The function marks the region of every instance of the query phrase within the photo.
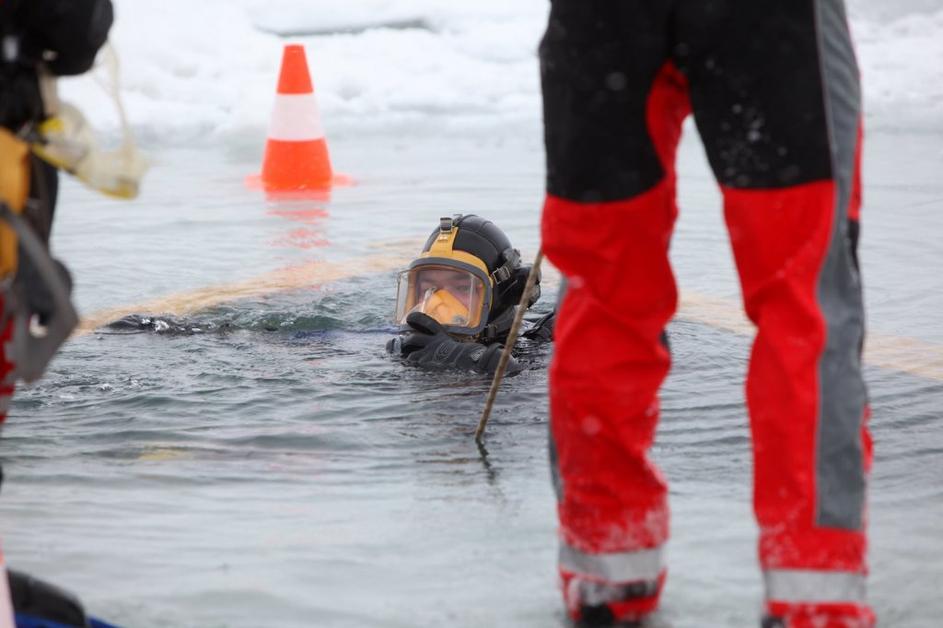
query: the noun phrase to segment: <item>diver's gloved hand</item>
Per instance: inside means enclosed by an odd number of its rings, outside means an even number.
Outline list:
[[[483,373],[495,373],[503,348],[501,344],[484,345],[473,342],[460,342],[448,335],[439,322],[424,313],[414,312],[407,317],[406,321],[412,331],[391,340],[387,345],[387,350],[404,358],[407,363],[429,368],[471,370]],[[510,375],[519,372],[523,367],[511,356],[506,369],[506,374]]]

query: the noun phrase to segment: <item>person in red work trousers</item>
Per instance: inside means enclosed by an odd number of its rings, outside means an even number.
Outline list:
[[[665,481],[649,457],[659,412],[657,393],[671,362],[664,328],[677,307],[677,292],[669,260],[669,244],[676,215],[674,159],[683,121],[691,111],[721,190],[747,314],[757,327],[746,385],[754,454],[754,507],[760,530],[759,555],[765,587],[764,628],[867,628],[876,622],[865,598],[866,558],[865,499],[871,453],[866,392],[860,367],[864,315],[856,252],[859,228],[861,127],[859,76],[842,0],[552,0],[548,27],[540,47],[547,167],[547,194],[541,221],[545,254],[569,279],[555,333],[556,348],[550,372],[551,452],[560,521],[560,573],[569,616],[588,624],[641,619],[656,610],[666,574],[663,556],[669,521]]]

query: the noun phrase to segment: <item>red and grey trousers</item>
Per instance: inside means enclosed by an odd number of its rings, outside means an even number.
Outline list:
[[[754,457],[754,508],[759,527],[759,557],[764,580],[766,625],[800,628],[869,628],[876,621],[866,601],[866,479],[871,457],[866,391],[860,366],[864,320],[856,253],[860,199],[860,94],[858,72],[842,0],[553,0],[547,31],[540,46],[547,166],[547,193],[542,222],[543,250],[569,281],[555,332],[555,353],[550,372],[551,446],[560,521],[560,569],[567,608],[575,617],[602,609],[617,619],[643,616],[656,608],[666,574],[663,550],[670,530],[665,480],[649,456],[659,415],[658,390],[671,365],[663,333],[677,306],[677,291],[668,255],[676,213],[675,155],[683,121],[691,112],[720,188],[747,315],[757,327],[746,384]]]

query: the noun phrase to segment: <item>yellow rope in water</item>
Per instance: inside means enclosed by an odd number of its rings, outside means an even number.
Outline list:
[[[405,266],[418,246],[414,241],[379,243],[374,246],[384,252],[355,260],[334,262],[319,261],[281,269],[232,284],[208,287],[164,297],[135,305],[122,306],[96,312],[83,318],[73,335],[83,335],[122,317],[136,313],[186,315],[237,299],[248,298],[324,284],[363,274],[386,272]],[[943,346],[913,338],[889,335],[869,330],[865,341],[864,362],[869,365],[910,374],[943,382]],[[756,327],[745,317],[738,300],[683,291],[677,317],[744,336],[753,336]],[[545,265],[542,286],[553,287],[559,280],[559,274],[551,265]]]
[[[388,252],[342,261],[313,261],[300,265],[283,268],[238,282],[219,286],[211,286],[166,296],[138,304],[121,306],[95,312],[82,319],[73,336],[83,335],[128,315],[141,313],[180,316],[202,311],[223,303],[326,284],[351,277],[387,272],[401,267],[408,263],[410,253],[418,248],[410,241],[408,248],[401,243],[382,245]]]
[[[868,365],[902,372],[943,382],[943,346],[912,338],[888,335],[873,330],[866,333],[863,361]],[[741,335],[752,336],[755,332],[755,327],[746,317],[737,301],[688,292],[683,292],[678,317]]]

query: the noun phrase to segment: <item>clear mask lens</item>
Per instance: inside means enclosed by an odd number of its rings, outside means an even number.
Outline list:
[[[395,319],[397,323],[402,325],[406,323],[406,317],[413,312],[423,312],[445,326],[474,329],[479,325],[482,319],[482,309],[485,292],[485,287],[481,278],[467,271],[451,267],[431,265],[419,267],[400,273],[399,279]]]

